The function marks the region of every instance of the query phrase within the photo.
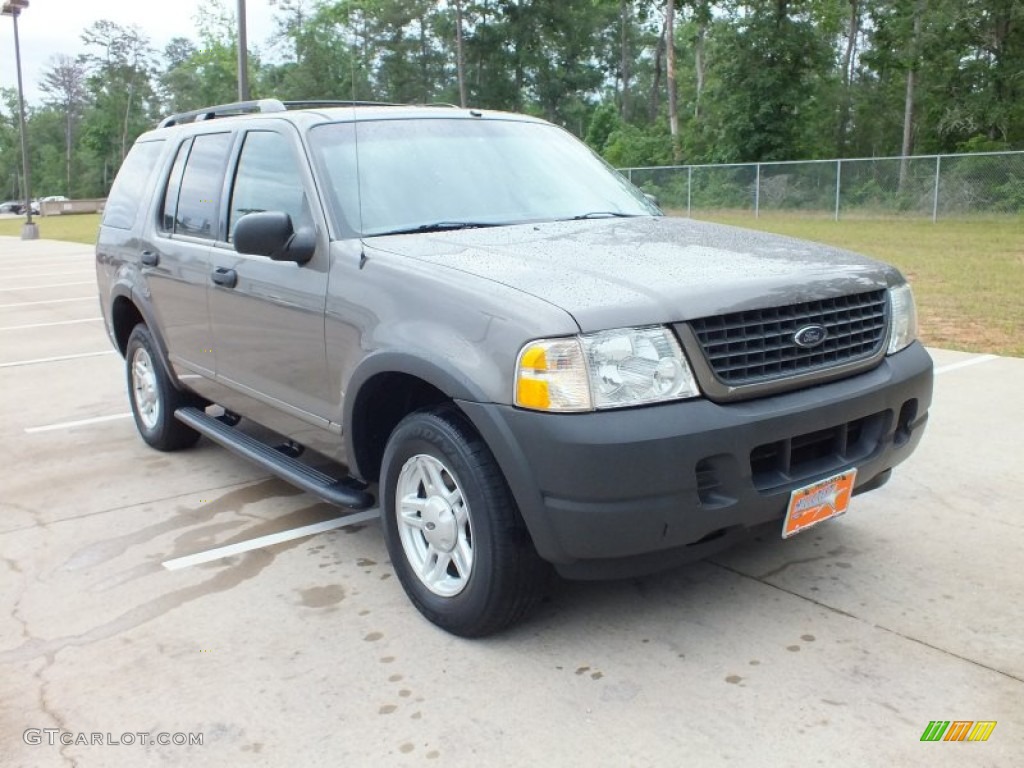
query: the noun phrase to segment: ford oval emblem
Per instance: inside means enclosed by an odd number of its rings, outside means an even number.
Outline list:
[[[816,324],[802,327],[794,334],[793,339],[794,343],[799,347],[806,349],[810,349],[821,345],[827,337],[827,329],[821,325]]]

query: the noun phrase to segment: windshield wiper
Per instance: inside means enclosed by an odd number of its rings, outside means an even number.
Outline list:
[[[564,220],[581,220],[603,218],[614,217],[621,218],[634,217],[639,214],[630,214],[617,211],[594,211],[570,217],[570,218]]]
[[[500,226],[499,222],[452,221],[451,221],[439,221],[411,227],[401,228],[372,234],[371,236],[380,236],[421,233],[449,231]]]

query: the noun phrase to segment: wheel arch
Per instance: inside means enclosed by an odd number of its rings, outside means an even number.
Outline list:
[[[385,447],[392,431],[405,416],[419,409],[445,403],[455,404],[456,400],[473,400],[486,399],[481,391],[465,375],[436,363],[408,353],[387,352],[371,356],[360,365],[349,380],[344,400],[343,426],[350,469],[357,476],[368,481],[378,480]]]
[[[129,338],[134,327],[139,323],[143,323],[150,327],[152,333],[156,336],[147,320],[128,292],[120,292],[113,297],[111,308],[111,326],[113,338],[117,349],[123,357],[126,353]]]
[[[125,356],[129,339],[135,326],[141,322],[147,327],[157,347],[159,363],[176,389],[183,390],[168,361],[167,348],[150,306],[145,302],[138,300],[138,296],[128,285],[117,285],[111,293],[110,325],[112,338],[121,356]]]

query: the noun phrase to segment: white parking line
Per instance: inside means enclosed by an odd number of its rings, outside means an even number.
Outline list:
[[[42,358],[4,363],[0,363],[0,368],[18,367],[36,364],[62,361],[85,358],[113,354],[115,354],[115,350],[102,351]]]
[[[61,272],[43,273],[37,272],[14,274],[0,274],[0,278],[6,279],[25,278],[30,277],[37,278],[41,278],[72,275],[95,274],[95,270],[89,265],[77,270]]]
[[[84,259],[80,257],[60,256],[54,256],[50,257],[38,257],[32,258],[31,264],[45,268],[77,266],[78,264],[87,265],[85,264],[95,265],[94,259]],[[18,269],[25,270],[25,259],[21,259],[12,264],[0,266],[0,272],[4,272]]]
[[[34,434],[65,429],[123,419],[129,418],[133,415],[129,412],[73,421],[34,427],[25,428],[24,432],[28,434]]]
[[[87,300],[94,301],[98,301],[98,297],[94,295],[93,296],[77,297],[29,302],[24,302],[0,305],[0,309],[52,304]]]
[[[369,510],[314,524],[280,532],[190,555],[165,561],[161,564],[168,570],[176,570],[224,558],[244,552],[347,526],[379,518],[380,512],[378,507]]]
[[[88,285],[96,285],[96,280],[84,281],[38,285],[26,286],[8,287],[0,288],[0,292],[31,290],[35,290],[51,288],[75,286]]]
[[[934,370],[934,374],[937,375],[967,367],[987,362],[998,359],[998,356],[990,354],[985,354],[940,367]]]
[[[31,329],[90,322],[101,321],[102,317],[92,317],[89,318],[40,323],[0,327],[0,331],[9,331]]]

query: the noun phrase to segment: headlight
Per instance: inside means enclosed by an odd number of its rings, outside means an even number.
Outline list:
[[[699,391],[691,370],[675,337],[667,327],[646,327],[597,332],[568,339],[539,340],[526,345],[520,353],[516,373],[516,405],[536,410],[570,412],[639,405],[698,396]]]
[[[912,291],[908,283],[889,289],[890,307],[891,311],[889,344],[887,354],[893,354],[905,348],[916,339],[917,329],[916,309]]]

